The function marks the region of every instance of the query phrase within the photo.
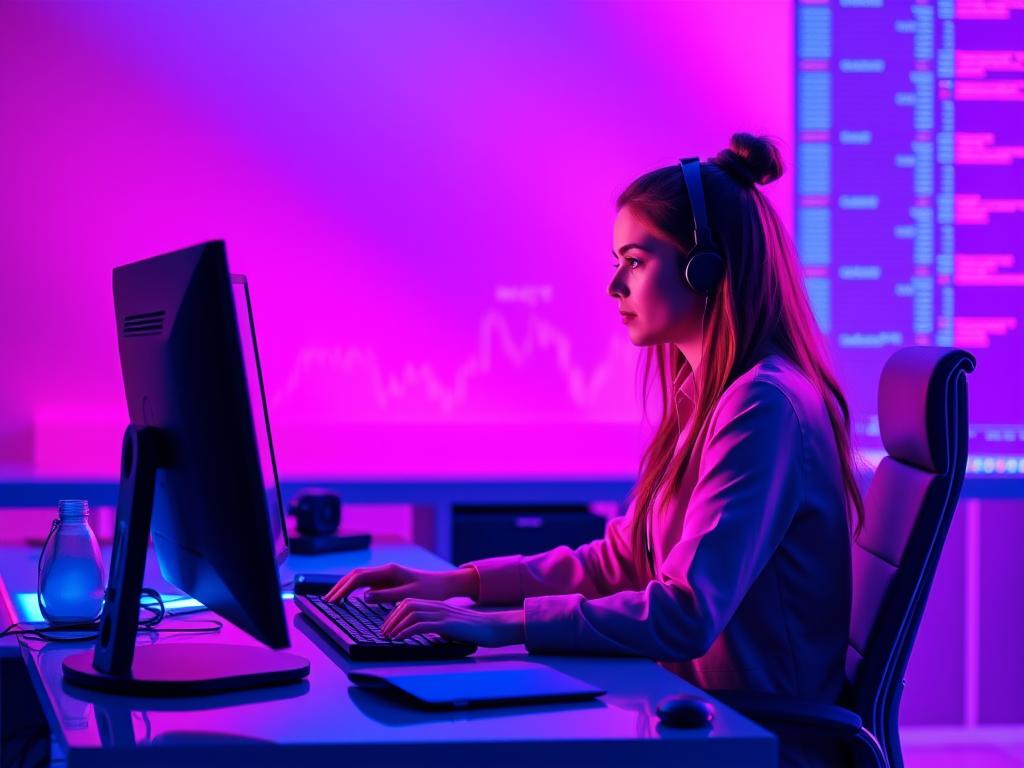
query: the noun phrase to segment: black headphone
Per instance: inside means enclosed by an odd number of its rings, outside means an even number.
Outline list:
[[[711,231],[708,223],[700,173],[700,160],[696,156],[679,160],[693,215],[695,244],[687,256],[683,274],[687,286],[696,293],[702,296],[708,296],[722,279],[725,269],[725,261],[714,245]]]

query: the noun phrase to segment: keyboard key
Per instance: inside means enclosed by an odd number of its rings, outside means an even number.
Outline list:
[[[426,646],[446,642],[436,634],[427,635],[419,634],[402,639],[385,638],[379,630],[396,603],[367,603],[359,598],[350,596],[339,603],[329,603],[318,596],[309,596],[310,601],[356,642],[377,645],[411,645]]]

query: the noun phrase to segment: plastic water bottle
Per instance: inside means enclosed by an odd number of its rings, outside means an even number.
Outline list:
[[[103,564],[96,537],[88,522],[89,509],[87,500],[61,500],[58,504],[59,517],[54,522],[40,557],[38,573],[38,597],[41,613],[50,624],[86,623],[96,620],[101,613],[104,593]]]

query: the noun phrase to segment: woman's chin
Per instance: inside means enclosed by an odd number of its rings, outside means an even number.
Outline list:
[[[634,346],[641,347],[651,346],[657,342],[649,337],[649,334],[642,333],[639,329],[629,328],[629,337],[631,342]]]

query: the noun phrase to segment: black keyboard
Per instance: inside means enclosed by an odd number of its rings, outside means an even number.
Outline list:
[[[356,596],[351,595],[341,602],[331,604],[318,595],[296,595],[296,602],[301,611],[308,616],[355,660],[412,660],[461,658],[476,651],[476,645],[447,640],[433,634],[420,634],[401,639],[385,638],[380,629],[386,617],[394,607],[395,603],[368,603]]]

